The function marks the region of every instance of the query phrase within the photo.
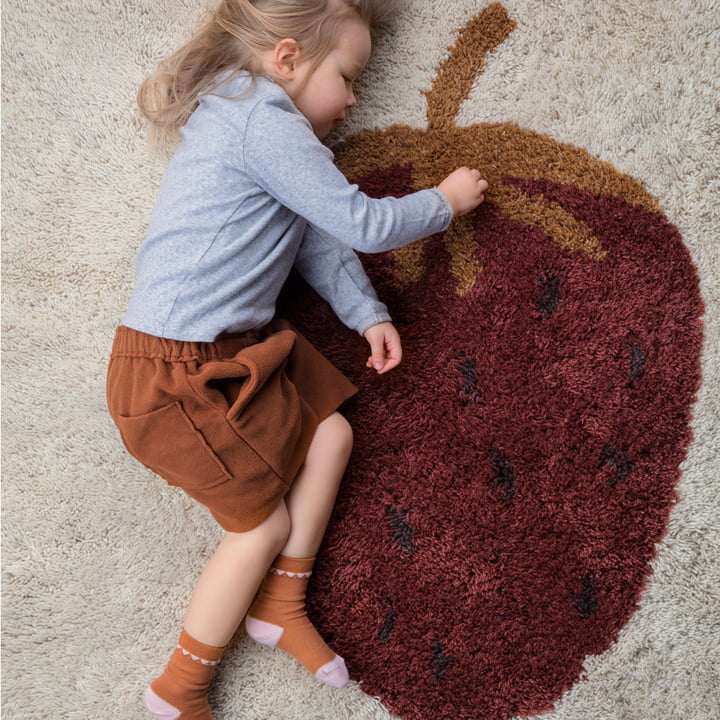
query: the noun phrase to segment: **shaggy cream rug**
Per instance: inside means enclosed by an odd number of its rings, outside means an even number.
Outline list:
[[[101,0],[50,0],[42,6],[7,0],[2,9],[3,351],[3,487],[2,717],[9,719],[139,719],[149,717],[140,701],[145,682],[162,668],[174,644],[195,577],[220,535],[208,514],[139,466],[124,450],[104,408],[104,376],[109,345],[132,288],[134,254],[142,238],[166,159],[148,150],[134,104],[135,89],[151,67],[185,38],[196,22],[200,3],[187,0],[108,2]],[[456,118],[459,125],[507,122],[580,148],[643,184],[679,231],[698,270],[705,309],[701,387],[692,409],[694,434],[677,489],[678,497],[638,608],[607,652],[586,658],[583,676],[542,718],[546,720],[712,720],[720,718],[720,493],[718,489],[720,346],[720,161],[720,14],[717,0],[603,0],[506,0],[502,3],[517,27],[493,55]],[[459,28],[485,5],[475,0],[408,0],[405,9],[377,39],[375,54],[359,88],[360,101],[345,132],[392,125],[427,126],[426,92]],[[258,647],[239,633],[223,663],[211,695],[216,717],[253,720],[388,719],[390,712],[355,683],[340,691],[320,685],[284,654]],[[438,706],[427,720],[453,717]]]

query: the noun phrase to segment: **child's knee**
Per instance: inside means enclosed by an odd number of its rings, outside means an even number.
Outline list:
[[[320,424],[327,437],[328,444],[335,449],[340,456],[349,457],[353,444],[353,431],[351,426],[344,416],[337,412],[335,412]]]
[[[290,518],[284,501],[281,501],[270,516],[260,525],[250,532],[254,535],[256,541],[268,555],[274,557],[285,545],[289,536],[291,528]]]

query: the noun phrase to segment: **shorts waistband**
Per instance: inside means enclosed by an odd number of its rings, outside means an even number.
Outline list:
[[[194,342],[173,340],[143,333],[124,326],[119,326],[116,330],[111,357],[133,357],[158,358],[168,362],[205,362],[232,358],[243,349],[259,342],[263,337],[262,331],[253,330],[238,334],[221,335],[213,342]]]

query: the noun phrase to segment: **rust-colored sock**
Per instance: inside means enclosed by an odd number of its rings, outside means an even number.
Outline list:
[[[348,674],[343,659],[334,653],[321,638],[307,616],[305,606],[305,595],[315,558],[292,558],[278,555],[262,584],[259,594],[248,612],[246,619],[246,629],[249,635],[258,642],[282,649],[304,665],[308,670],[320,680],[336,687],[343,687],[348,681]]]
[[[208,646],[194,639],[183,629],[177,646],[163,674],[151,683],[145,694],[145,704],[149,711],[159,720],[213,720],[207,700],[207,689],[215,668],[223,654],[224,648]]]

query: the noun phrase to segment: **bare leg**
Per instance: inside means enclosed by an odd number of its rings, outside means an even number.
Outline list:
[[[289,557],[302,558],[314,557],[324,536],[342,478],[345,471],[352,447],[352,430],[346,419],[338,413],[334,413],[319,425],[310,447],[305,461],[286,498],[286,504],[290,519],[290,534],[281,554]]]
[[[269,566],[288,536],[289,522],[288,513],[284,503],[280,503],[272,515],[258,527],[246,533],[227,533],[197,580],[186,615],[184,626],[189,635],[208,645],[221,647],[227,644],[236,631],[256,593]]]
[[[267,520],[251,531],[242,534],[228,533],[221,541],[196,583],[178,645],[162,675],[152,682],[145,695],[146,707],[160,720],[179,717],[183,720],[213,720],[207,700],[207,689],[214,670],[228,642],[236,631],[252,600],[273,558],[288,539],[289,517],[285,504],[281,503]]]
[[[352,446],[352,432],[348,423],[341,415],[335,413],[324,421],[318,428],[303,466],[286,498],[291,527],[289,538],[263,583],[257,598],[248,612],[246,628],[251,637],[262,643],[278,647],[293,656],[320,680],[340,688],[349,681],[344,661],[327,646],[308,619],[305,610],[305,593],[317,551],[323,538]]]

